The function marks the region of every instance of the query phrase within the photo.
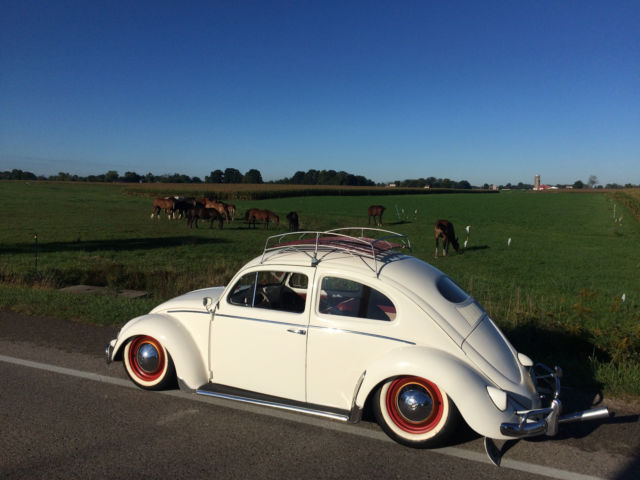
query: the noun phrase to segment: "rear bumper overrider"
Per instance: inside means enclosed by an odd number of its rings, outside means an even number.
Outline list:
[[[115,346],[115,340],[113,340],[106,346],[105,351],[105,360],[107,364],[109,364],[113,361],[113,357],[112,357]]]
[[[516,411],[515,415],[520,419],[516,422],[503,422],[500,427],[501,434],[509,437],[520,438],[541,435],[554,436],[558,432],[558,424],[609,417],[610,413],[606,407],[565,414],[562,414],[562,404],[559,398],[561,386],[560,384],[561,370],[557,367],[553,370],[539,363],[533,368],[532,375],[536,389],[541,399],[550,402],[548,407],[536,409]]]

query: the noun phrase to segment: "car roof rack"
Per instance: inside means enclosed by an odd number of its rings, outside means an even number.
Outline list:
[[[289,232],[268,237],[266,241],[260,263],[264,263],[265,255],[269,252],[278,251],[282,253],[293,251],[302,251],[311,257],[313,267],[319,263],[318,251],[342,251],[358,257],[374,259],[373,271],[378,274],[378,262],[388,258],[393,254],[397,254],[398,250],[406,249],[411,253],[411,244],[408,236],[394,232],[377,228],[357,227],[347,227],[323,231],[305,231]]]

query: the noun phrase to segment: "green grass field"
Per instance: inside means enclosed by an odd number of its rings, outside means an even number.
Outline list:
[[[150,220],[153,191],[149,196],[126,194],[123,185],[34,182],[0,182],[4,206],[0,211],[0,306],[28,313],[72,318],[93,323],[118,325],[174,295],[205,286],[226,284],[240,266],[261,252],[268,235],[286,231],[284,216],[293,209],[299,213],[302,229],[313,230],[367,225],[366,208],[372,204],[385,204],[384,227],[410,236],[414,254],[450,275],[478,299],[518,349],[537,360],[565,367],[566,383],[600,389],[620,395],[640,396],[640,225],[632,213],[640,198],[635,190],[623,197],[606,193],[572,193],[502,192],[498,194],[454,194],[298,197],[235,201],[240,218],[220,231],[202,223],[200,229],[188,229],[184,221]],[[433,223],[440,218],[452,220],[461,243],[466,239],[465,225],[471,225],[469,244],[464,254],[434,259]],[[248,207],[269,208],[280,215],[282,223],[278,228],[249,230],[241,218]],[[58,292],[58,288],[75,284],[88,284],[112,287],[113,295],[75,295]],[[114,295],[123,287],[151,292],[151,298],[128,300]],[[37,267],[35,235],[38,241]],[[175,194],[183,193],[177,184]]]

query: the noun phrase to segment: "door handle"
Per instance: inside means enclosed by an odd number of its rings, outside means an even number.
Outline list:
[[[287,332],[302,335],[306,335],[306,330],[301,328],[295,329],[297,328],[291,328],[287,330]]]

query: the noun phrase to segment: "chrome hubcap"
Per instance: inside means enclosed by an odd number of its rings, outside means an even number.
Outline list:
[[[146,344],[141,345],[136,354],[136,361],[141,370],[147,373],[152,373],[156,371],[159,367],[160,363],[160,357],[159,353],[155,347],[148,343],[144,343]]]
[[[419,423],[428,418],[432,413],[434,407],[432,398],[425,389],[417,385],[414,384],[403,387],[398,395],[398,409],[402,416],[411,422]]]

